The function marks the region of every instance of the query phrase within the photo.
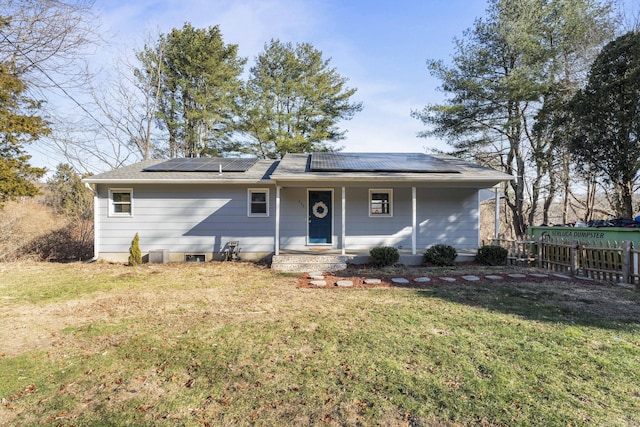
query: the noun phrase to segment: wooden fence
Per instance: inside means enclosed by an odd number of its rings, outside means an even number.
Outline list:
[[[611,282],[633,284],[640,289],[640,248],[635,249],[633,243],[628,241],[618,242],[577,241],[573,240],[540,238],[536,241],[532,240],[526,241],[494,240],[492,244],[506,248],[508,252],[508,260],[510,264],[522,264],[533,265],[559,273]]]

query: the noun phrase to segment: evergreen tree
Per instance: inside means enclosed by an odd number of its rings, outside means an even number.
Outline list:
[[[605,181],[613,186],[617,201],[616,211],[618,215],[628,218],[633,217],[633,195],[640,168],[640,32],[629,32],[606,45],[592,65],[587,86],[577,93],[570,104],[573,123],[570,149],[576,161],[580,166],[594,168]]]
[[[140,234],[136,233],[133,239],[129,250],[130,254],[128,260],[128,264],[131,266],[142,265],[142,255],[141,250],[139,244],[139,235]]]
[[[68,217],[80,220],[90,220],[93,216],[93,194],[82,182],[82,177],[68,164],[61,164],[56,167],[56,172],[47,182],[47,188],[49,192],[47,199],[47,203],[55,209],[58,213],[67,215]]]
[[[293,44],[272,40],[265,47],[264,51],[256,58],[256,64],[251,69],[243,99],[242,130],[252,138],[249,151],[261,158],[280,158],[287,153],[298,153],[318,151],[326,151],[334,149],[331,144],[344,138],[345,131],[339,130],[338,121],[351,119],[355,113],[362,110],[362,104],[349,101],[357,90],[346,87],[347,79],[341,76],[335,68],[331,68],[328,60],[323,59],[322,52],[307,43]]]
[[[558,135],[562,133],[562,114],[557,111],[577,88],[581,76],[575,61],[589,61],[588,53],[611,32],[610,7],[588,0],[490,0],[486,16],[476,21],[456,43],[456,49],[451,66],[440,61],[429,61],[430,72],[442,82],[441,88],[449,97],[441,104],[428,105],[421,111],[412,113],[429,128],[420,135],[445,138],[459,156],[467,156],[515,176],[504,190],[505,201],[511,212],[512,228],[516,236],[523,237],[533,218],[543,186],[548,182],[546,208],[553,199],[552,187],[556,185],[549,176],[561,169],[553,163],[554,154],[560,153],[556,158],[564,158],[561,152],[556,150]]]
[[[218,26],[210,27],[206,29],[197,29],[186,23],[182,29],[173,29],[169,34],[161,35],[156,45],[146,45],[142,51],[136,54],[142,66],[135,72],[138,79],[159,79],[160,92],[151,94],[159,98],[157,118],[160,126],[168,132],[169,145],[166,149],[167,157],[195,157],[220,155],[230,151],[237,151],[238,145],[232,143],[230,136],[234,130],[234,119],[238,113],[238,100],[241,84],[239,77],[243,70],[246,60],[237,56],[237,45],[225,44]],[[157,84],[149,81],[148,86],[153,87]]]
[[[44,175],[45,169],[33,167],[29,164],[30,156],[24,152],[24,144],[36,141],[40,136],[49,134],[49,129],[46,122],[40,117],[35,115],[40,104],[24,96],[25,86],[21,80],[11,72],[12,66],[0,65],[0,207],[8,200],[23,196],[31,197],[39,193],[34,181]]]

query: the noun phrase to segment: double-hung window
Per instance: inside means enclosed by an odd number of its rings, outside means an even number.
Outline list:
[[[132,189],[124,189],[118,188],[109,190],[109,216],[117,216],[128,217],[133,215],[133,204]]]
[[[255,217],[264,217],[269,216],[269,189],[248,189],[248,216]]]
[[[369,189],[369,217],[390,217],[393,213],[393,193],[391,189]]]

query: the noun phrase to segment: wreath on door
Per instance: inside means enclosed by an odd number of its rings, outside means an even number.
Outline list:
[[[327,216],[328,212],[328,208],[326,204],[322,201],[318,201],[313,205],[312,210],[313,215],[317,218],[321,219]]]

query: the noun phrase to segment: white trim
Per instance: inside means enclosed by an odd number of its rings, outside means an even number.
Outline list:
[[[134,215],[134,205],[133,188],[108,188],[108,217],[124,218],[133,217]],[[130,207],[130,212],[115,212],[114,208],[113,195],[115,193],[129,193],[130,197],[129,205]],[[124,205],[127,203],[117,203],[116,204]]]
[[[367,206],[369,217],[383,217],[387,218],[389,217],[393,217],[393,189],[389,188],[370,188],[368,192],[368,202]],[[381,213],[377,214],[372,212],[371,206],[372,202],[372,193],[387,193],[389,198],[388,202],[389,206],[389,213]]]
[[[211,178],[182,178],[178,179],[174,178],[168,179],[159,179],[119,178],[109,179],[111,178],[101,179],[85,178],[81,182],[91,184],[111,185],[134,184],[218,184],[225,185],[232,184],[255,185],[271,185],[275,184],[275,181],[270,179],[226,179],[226,180]]]
[[[412,188],[412,255],[416,255],[417,251],[417,197],[416,188],[414,185]]]
[[[335,205],[334,198],[334,188],[307,188],[306,196],[307,200],[305,212],[306,224],[307,222],[306,245],[309,246],[333,246],[334,242],[334,221],[335,217],[334,212]],[[309,237],[309,228],[310,220],[309,213],[310,209],[309,202],[309,193],[312,191],[327,191],[331,193],[331,208],[330,206],[331,214],[331,228],[330,235],[331,243],[311,243]]]
[[[495,192],[495,197],[494,201],[495,205],[495,209],[494,230],[494,238],[496,241],[499,239],[500,225],[500,188],[501,187],[497,186],[494,188]]]
[[[275,255],[279,255],[280,247],[280,228],[281,206],[281,187],[277,185],[276,190],[276,202],[275,213],[276,217],[275,224],[276,228],[275,229],[275,236],[274,249]]]
[[[99,222],[100,214],[99,198],[97,188],[94,188],[94,248],[94,257],[96,260],[99,256],[100,240],[100,220]]]
[[[341,192],[341,249],[342,249],[341,253],[343,256],[346,255],[346,188],[342,185]]]
[[[270,197],[269,188],[247,188],[247,217],[269,217],[270,207]],[[251,196],[255,193],[264,193],[265,195],[266,209],[265,213],[254,213],[251,211],[252,205],[252,200]]]

